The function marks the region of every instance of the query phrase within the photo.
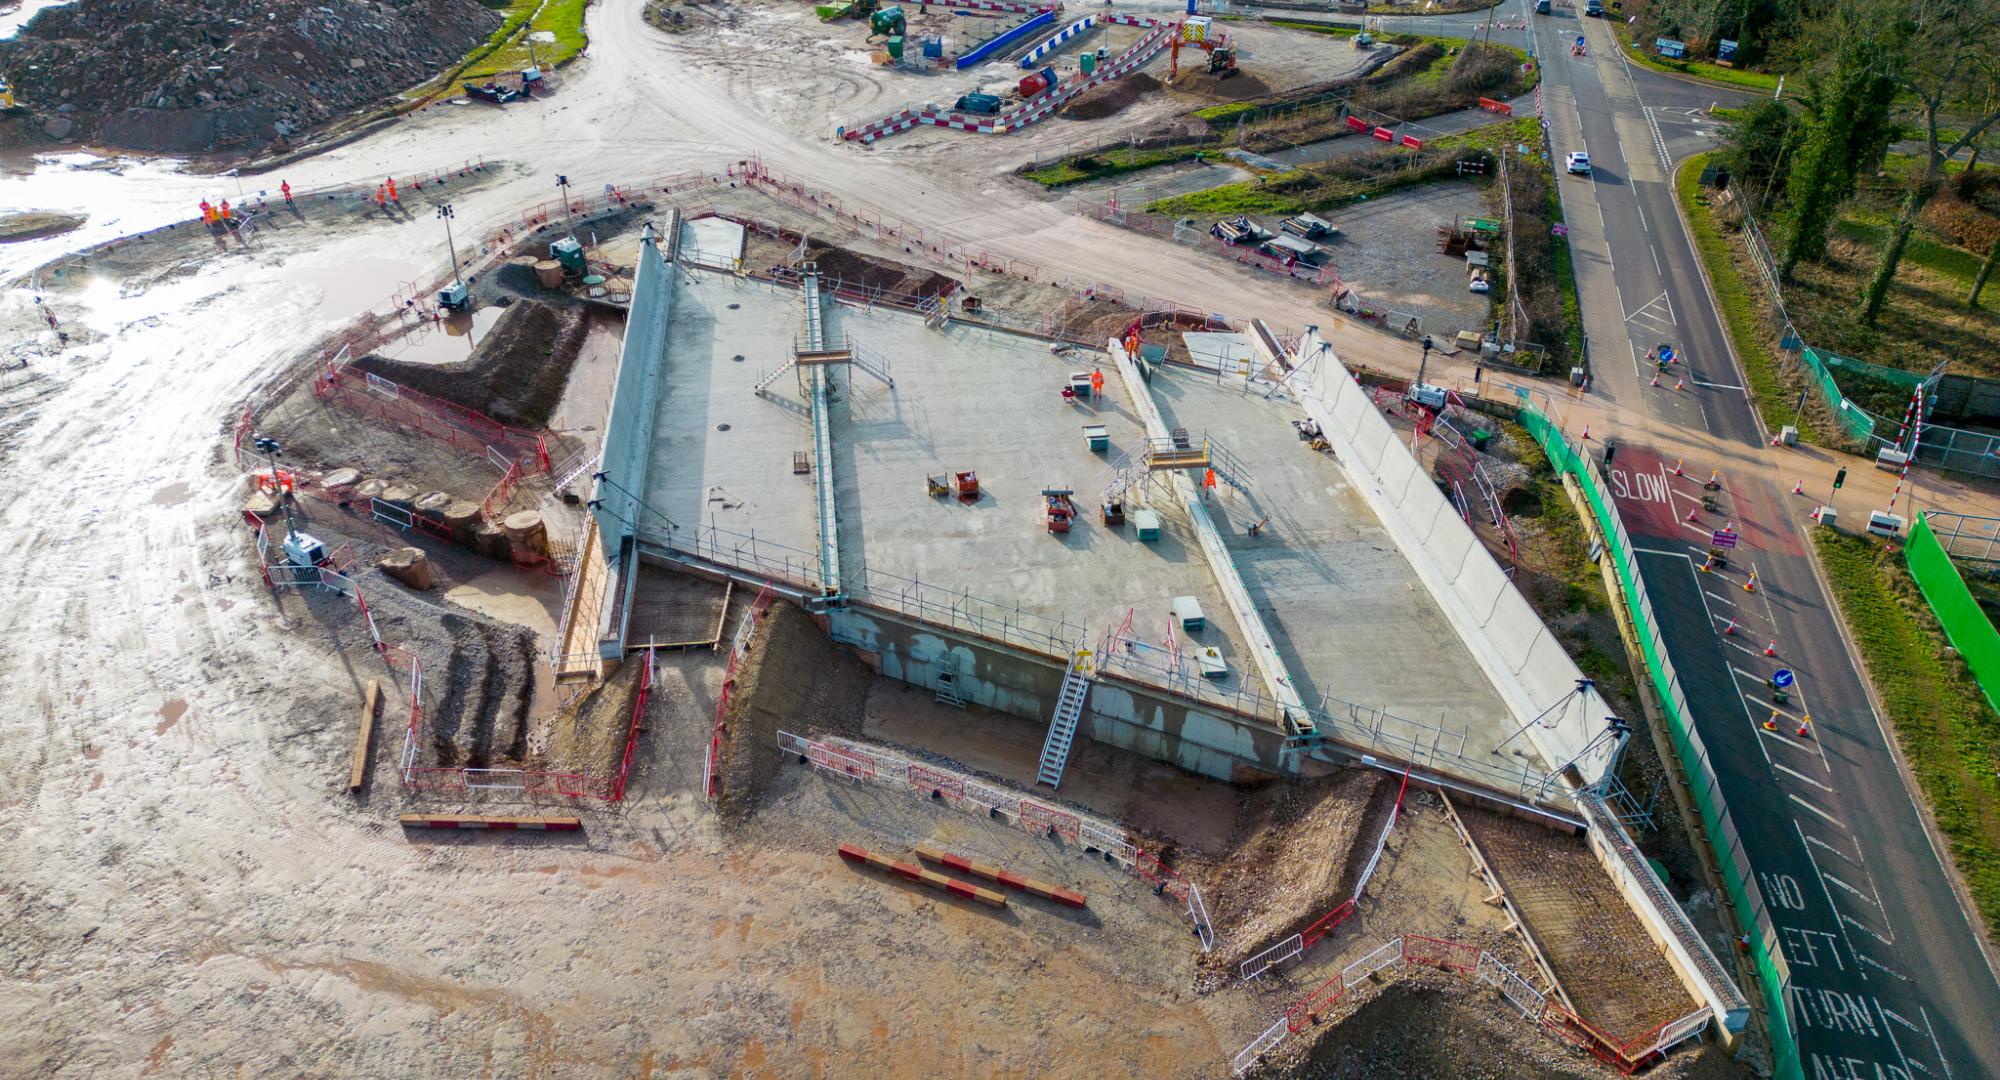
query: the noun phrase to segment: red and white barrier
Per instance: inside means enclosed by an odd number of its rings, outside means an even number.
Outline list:
[[[416,814],[404,814],[399,817],[399,823],[406,828],[424,828],[476,830],[535,831],[580,831],[582,827],[580,819],[572,817],[535,817],[513,818],[455,815],[447,816],[431,816]]]

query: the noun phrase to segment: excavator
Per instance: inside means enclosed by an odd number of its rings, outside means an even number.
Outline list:
[[[1231,78],[1241,72],[1236,65],[1236,57],[1233,45],[1224,44],[1214,48],[1209,54],[1207,70],[1210,75],[1216,76],[1218,80]]]

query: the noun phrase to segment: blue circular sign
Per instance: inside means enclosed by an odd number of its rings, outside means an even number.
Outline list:
[[[1772,684],[1778,688],[1789,688],[1795,683],[1794,673],[1788,669],[1779,669],[1772,677]]]

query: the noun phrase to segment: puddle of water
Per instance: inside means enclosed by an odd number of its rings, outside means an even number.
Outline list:
[[[504,313],[505,309],[491,306],[475,310],[469,317],[454,316],[437,323],[424,323],[414,328],[403,337],[378,350],[379,354],[401,362],[421,364],[444,364],[468,359],[480,341]]]
[[[359,311],[379,306],[405,282],[417,276],[419,271],[415,263],[384,257],[355,259],[329,264],[301,258],[289,261],[281,269],[279,277],[324,292],[324,306],[330,311]]]
[[[0,40],[13,38],[26,23],[42,10],[65,5],[74,0],[20,0],[19,6],[15,10],[0,14]]]

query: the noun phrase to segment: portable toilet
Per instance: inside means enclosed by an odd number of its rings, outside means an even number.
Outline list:
[[[554,241],[550,246],[550,256],[559,262],[565,275],[580,275],[585,270],[585,255],[581,244],[572,237],[565,236]]]
[[[922,44],[922,54],[925,58],[938,59],[943,58],[943,42],[941,36],[930,36],[923,39]]]
[[[899,34],[888,37],[886,44],[887,53],[891,60],[901,60],[904,55],[904,37]]]
[[[1079,55],[1079,71],[1085,76],[1089,76],[1095,71],[1096,59],[1095,53],[1086,52]]]

